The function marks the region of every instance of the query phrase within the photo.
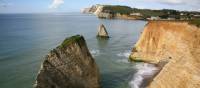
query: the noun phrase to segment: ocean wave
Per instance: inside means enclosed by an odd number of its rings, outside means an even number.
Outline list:
[[[117,59],[117,62],[124,63],[131,63],[127,60],[129,59]]]
[[[128,57],[129,57],[131,52],[128,50],[125,51],[117,54],[115,54],[119,57],[121,57],[121,59],[117,59],[117,62],[124,63],[131,63],[128,61]]]
[[[95,49],[91,49],[93,50],[90,50],[90,53],[94,56],[98,56],[100,54],[100,50]]]
[[[127,59],[130,55],[131,53],[132,52],[128,50],[121,53],[118,53],[117,56],[122,57],[126,57]]]
[[[132,79],[129,83],[130,87],[133,88],[144,88],[142,87],[141,87],[143,82],[145,81],[143,80],[153,77],[159,70],[155,65],[146,63],[139,63],[137,64],[133,67],[137,69],[137,71],[134,75]]]

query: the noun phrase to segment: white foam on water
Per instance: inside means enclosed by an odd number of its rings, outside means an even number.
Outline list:
[[[121,57],[121,59],[117,59],[117,62],[124,63],[131,63],[128,61],[128,57],[129,57],[131,52],[127,50],[121,53],[115,54],[119,57]]]
[[[100,54],[100,50],[95,49],[91,49],[93,50],[90,50],[90,53],[94,56],[98,56]]]
[[[127,50],[128,51],[121,52],[123,53],[119,53],[116,55],[120,57],[124,57],[128,58],[130,56],[131,52]]]
[[[150,77],[151,77],[156,74],[159,70],[155,65],[146,63],[138,63],[133,67],[137,69],[137,71],[134,75],[132,79],[129,83],[130,87],[133,88],[141,88],[141,86],[145,78]]]

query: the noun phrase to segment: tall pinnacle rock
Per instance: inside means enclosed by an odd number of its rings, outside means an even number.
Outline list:
[[[104,25],[102,24],[101,24],[98,29],[97,37],[109,38],[108,32],[107,31]]]
[[[85,41],[83,37],[79,35],[78,35],[65,39],[64,41],[61,45],[51,51],[50,52],[45,58],[44,62],[42,63],[41,68],[38,74],[36,81],[35,88],[100,88],[100,80],[99,71],[97,66],[93,58],[88,49]]]

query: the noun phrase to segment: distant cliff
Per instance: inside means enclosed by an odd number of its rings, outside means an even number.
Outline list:
[[[99,85],[100,80],[99,71],[97,66],[87,47],[87,46],[83,37],[79,35],[71,37],[63,41],[63,43],[59,46],[51,51],[45,58],[45,59],[42,64],[36,80],[35,88],[100,88],[100,83]]]
[[[94,5],[88,8],[84,8],[82,11],[82,13],[94,14],[97,13],[98,10],[102,11],[99,9],[103,7],[103,5],[96,4],[98,5]]]
[[[130,19],[147,20],[191,20],[200,19],[200,12],[190,11],[181,11],[170,9],[164,9],[158,10],[146,9],[132,8],[128,6],[114,5],[102,5],[98,4],[96,5],[91,6],[93,7],[86,8],[81,11],[84,13],[94,14],[96,15],[100,18],[113,19],[117,18],[118,19]]]
[[[155,77],[148,87],[149,88],[199,88],[200,86],[200,58],[199,60],[200,54],[200,28],[197,27],[193,25],[188,24],[187,22],[165,21],[150,21],[146,26],[140,38],[133,49],[132,53],[130,57],[130,60],[137,61],[143,61],[153,63],[158,63],[164,61],[168,63],[163,67],[163,68],[159,74]]]
[[[142,19],[141,17],[137,16],[132,16],[130,15],[132,11],[132,8],[128,7],[128,6],[112,5],[102,5],[96,4],[98,5],[93,5],[92,7],[83,9],[82,12],[85,13],[93,14],[97,16],[99,18],[114,19]]]

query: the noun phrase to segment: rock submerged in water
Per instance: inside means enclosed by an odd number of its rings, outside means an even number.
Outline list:
[[[102,24],[101,24],[98,29],[97,37],[105,38],[109,38],[108,32],[107,31],[104,25]]]
[[[100,77],[98,68],[93,58],[88,49],[85,41],[83,37],[79,35],[78,35],[65,39],[63,43],[55,49],[54,49],[46,56],[44,61],[41,66],[41,68],[39,72],[36,80],[36,84],[33,86],[36,88],[100,88]]]

